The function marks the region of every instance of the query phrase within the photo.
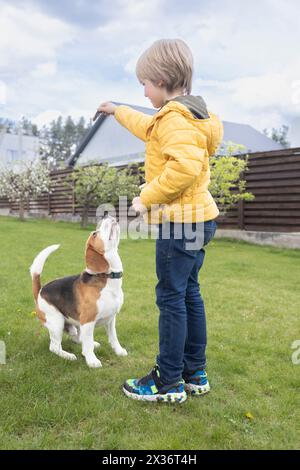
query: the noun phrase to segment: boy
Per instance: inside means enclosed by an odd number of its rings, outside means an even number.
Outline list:
[[[201,96],[191,96],[193,65],[192,53],[186,43],[179,39],[163,39],[157,41],[141,55],[137,63],[136,74],[144,89],[145,95],[159,111],[152,117],[124,105],[117,106],[110,102],[102,103],[97,111],[114,115],[118,122],[139,138],[146,142],[145,175],[146,183],[139,196],[133,199],[133,206],[136,211],[144,214],[148,223],[158,224],[159,232],[156,242],[156,270],[158,281],[156,288],[156,303],[160,310],[159,325],[159,354],[154,368],[145,376],[140,379],[128,379],[123,386],[123,391],[128,397],[144,401],[183,402],[187,399],[187,391],[195,395],[202,395],[210,391],[206,370],[206,321],[204,304],[200,292],[198,278],[200,268],[204,263],[205,247],[214,236],[217,225],[214,219],[220,214],[213,198],[208,190],[210,179],[209,156],[213,155],[221,143],[223,135],[223,125],[216,115],[207,111],[205,103]],[[196,235],[197,246],[193,243],[187,233]],[[165,238],[167,222],[170,235]]]

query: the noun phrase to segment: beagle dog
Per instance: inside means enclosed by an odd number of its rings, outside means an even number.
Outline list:
[[[97,368],[103,366],[93,351],[101,345],[93,340],[94,328],[99,325],[103,325],[106,329],[111,346],[118,356],[127,356],[127,352],[119,343],[116,332],[116,315],[122,307],[124,298],[122,288],[122,281],[123,267],[118,252],[118,248],[120,237],[120,227],[116,219],[106,213],[98,225],[96,231],[92,232],[87,240],[85,256],[87,268],[78,275],[68,276],[54,280],[41,287],[40,277],[47,257],[53,252],[58,249],[60,245],[52,245],[44,249],[36,256],[30,269],[33,293],[36,305],[36,313],[43,325],[48,329],[50,337],[50,351],[65,359],[76,360],[76,356],[62,349],[62,337],[64,331],[68,333],[74,342],[82,344],[82,353],[89,367]]]

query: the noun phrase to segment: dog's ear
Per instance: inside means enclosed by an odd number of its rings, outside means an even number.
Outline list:
[[[104,256],[104,246],[103,241],[96,236],[95,238],[93,232],[89,237],[86,243],[85,257],[86,261],[86,267],[94,272],[105,272],[109,269],[109,264]]]

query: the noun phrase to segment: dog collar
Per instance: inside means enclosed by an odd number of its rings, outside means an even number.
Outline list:
[[[112,272],[110,273],[97,273],[96,276],[98,277],[105,278],[118,279],[122,277],[123,276],[123,272]]]
[[[87,274],[89,274],[89,275],[101,278],[105,278],[118,279],[122,277],[123,276],[123,272],[119,272],[103,273],[97,273],[91,272],[88,270],[86,270]]]

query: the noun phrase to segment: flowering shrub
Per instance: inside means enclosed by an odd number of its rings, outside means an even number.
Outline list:
[[[49,173],[48,163],[46,162],[34,161],[36,162],[22,163],[18,171],[10,168],[1,170],[0,173],[0,197],[5,197],[10,201],[19,203],[19,215],[21,220],[24,220],[24,211],[25,203],[27,200],[36,198],[42,194],[51,192],[50,188],[51,184]]]
[[[252,193],[246,191],[246,182],[243,178],[243,173],[247,171],[248,155],[242,158],[236,155],[240,152],[244,152],[245,146],[228,141],[225,148],[226,148],[225,155],[215,155],[210,158],[211,180],[209,187],[209,190],[214,198],[221,213],[224,214],[240,200],[252,201],[255,197]]]
[[[130,199],[139,194],[139,176],[131,173],[131,167],[117,170],[115,167],[110,167],[107,163],[99,165],[95,164],[82,167],[77,167],[67,180],[65,184],[69,187],[74,187],[74,191],[77,204],[82,207],[81,220],[82,227],[86,227],[88,222],[88,218],[89,208],[108,203],[114,205],[118,205],[120,196],[126,196]]]

